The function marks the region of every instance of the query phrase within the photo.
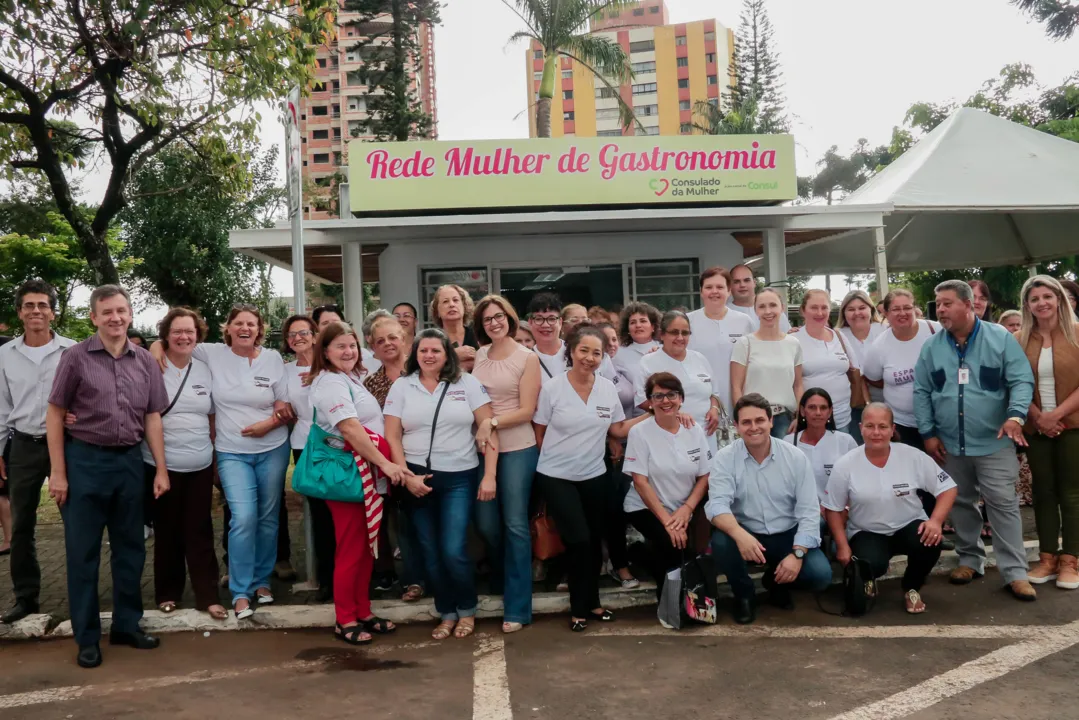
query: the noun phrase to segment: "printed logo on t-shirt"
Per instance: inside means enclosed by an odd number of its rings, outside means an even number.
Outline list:
[[[707,455],[706,460],[710,461],[711,460],[713,459],[713,453],[709,450],[707,451]]]
[[[906,369],[893,371],[893,385],[898,386],[908,384],[914,382],[914,368]]]
[[[254,379],[255,386],[259,388],[267,388],[271,387],[269,377],[255,376]]]
[[[740,333],[732,333],[727,335],[729,340],[733,345],[744,335]]]
[[[636,462],[637,459],[634,457],[630,456],[626,456],[625,460],[628,462]]]
[[[896,497],[901,497],[906,496],[910,494],[910,488],[909,484],[905,483],[893,484],[893,491]]]
[[[331,415],[345,407],[345,403],[338,403],[330,408],[329,413]]]
[[[205,396],[208,394],[208,390],[205,385],[197,384],[191,386],[196,396]]]
[[[946,472],[942,471],[937,474],[938,483],[944,484],[950,480],[950,476]]]
[[[702,383],[711,384],[711,379],[709,375],[702,373],[698,373],[697,377]]]
[[[446,396],[448,400],[454,401],[463,402],[467,401],[466,391],[462,390],[454,390],[447,392]]]
[[[596,405],[597,418],[602,419],[611,419],[611,409],[607,407],[600,406]]]
[[[689,458],[693,463],[699,462],[701,452],[701,448],[694,448],[687,451]]]
[[[824,464],[823,467],[827,476],[831,476],[830,475],[834,466],[833,464]]]

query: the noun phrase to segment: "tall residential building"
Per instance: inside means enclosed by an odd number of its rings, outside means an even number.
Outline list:
[[[335,174],[347,174],[347,152],[349,139],[369,137],[359,133],[359,121],[367,118],[366,103],[367,86],[361,80],[360,73],[362,54],[378,51],[373,44],[355,52],[351,48],[362,38],[364,29],[347,25],[359,18],[358,14],[341,11],[337,18],[337,31],[333,40],[318,50],[315,82],[310,95],[301,99],[300,132],[303,144],[304,214],[305,219],[324,219],[338,217],[330,208],[331,198],[335,197]],[[410,74],[413,88],[424,109],[433,119],[437,129],[433,27],[424,23],[419,30],[422,66]],[[388,17],[375,19],[370,25],[383,32],[390,22]],[[378,40],[378,45],[390,45],[389,38]]]
[[[717,102],[728,93],[734,48],[734,33],[713,19],[681,24],[669,24],[665,0],[643,0],[635,6],[606,14],[591,23],[590,32],[617,42],[630,57],[634,76],[631,82],[609,88],[587,68],[567,58],[559,58],[559,71],[551,111],[551,136],[681,135],[683,124],[693,122],[693,106],[698,101]],[[537,99],[544,66],[543,48],[534,41],[526,54],[529,105]],[[644,129],[634,126],[624,130],[621,125],[617,96],[633,108]],[[529,111],[530,137],[536,137],[535,112]]]

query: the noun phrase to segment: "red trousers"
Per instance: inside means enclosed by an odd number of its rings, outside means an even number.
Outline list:
[[[374,560],[368,542],[365,505],[361,503],[326,501],[333,518],[336,540],[334,575],[334,598],[336,619],[339,624],[346,625],[370,618],[372,614],[369,593],[370,584]]]

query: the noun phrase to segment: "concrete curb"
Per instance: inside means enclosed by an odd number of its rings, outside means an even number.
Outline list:
[[[225,621],[214,621],[206,614],[190,608],[167,614],[154,610],[145,611],[141,629],[150,633],[205,632],[276,629],[330,628],[335,621],[333,604],[313,605],[271,606],[258,609],[251,618],[239,622],[232,615]],[[62,621],[50,632],[51,616],[39,613],[12,625],[0,625],[0,640],[72,637],[71,620]],[[433,601],[428,598],[411,604],[396,599],[372,602],[374,613],[399,624],[431,621],[438,618]],[[601,601],[604,607],[616,610],[655,604],[655,584],[646,581],[635,589],[608,588],[601,591]],[[569,612],[569,593],[536,593],[533,598],[533,614],[555,614]],[[498,596],[480,596],[477,614],[479,618],[497,618],[502,616],[502,599]],[[936,575],[949,574],[958,564],[958,556],[953,550],[943,553],[932,573]],[[906,557],[896,557],[884,579],[900,578],[906,570]],[[1027,560],[1037,559],[1038,541],[1026,541]],[[102,632],[106,634],[111,626],[111,613],[101,613]],[[995,566],[995,553],[989,548],[987,566]],[[729,596],[729,588],[721,584],[721,596]],[[753,577],[759,584],[760,574]]]

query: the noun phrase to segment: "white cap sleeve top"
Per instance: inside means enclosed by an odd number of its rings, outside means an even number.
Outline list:
[[[597,477],[605,472],[604,454],[608,432],[611,425],[626,419],[615,386],[607,379],[597,375],[587,401],[583,402],[570,383],[567,375],[563,373],[544,385],[541,391],[533,422],[546,428],[537,468],[538,472],[550,477],[573,481],[581,481]]]

